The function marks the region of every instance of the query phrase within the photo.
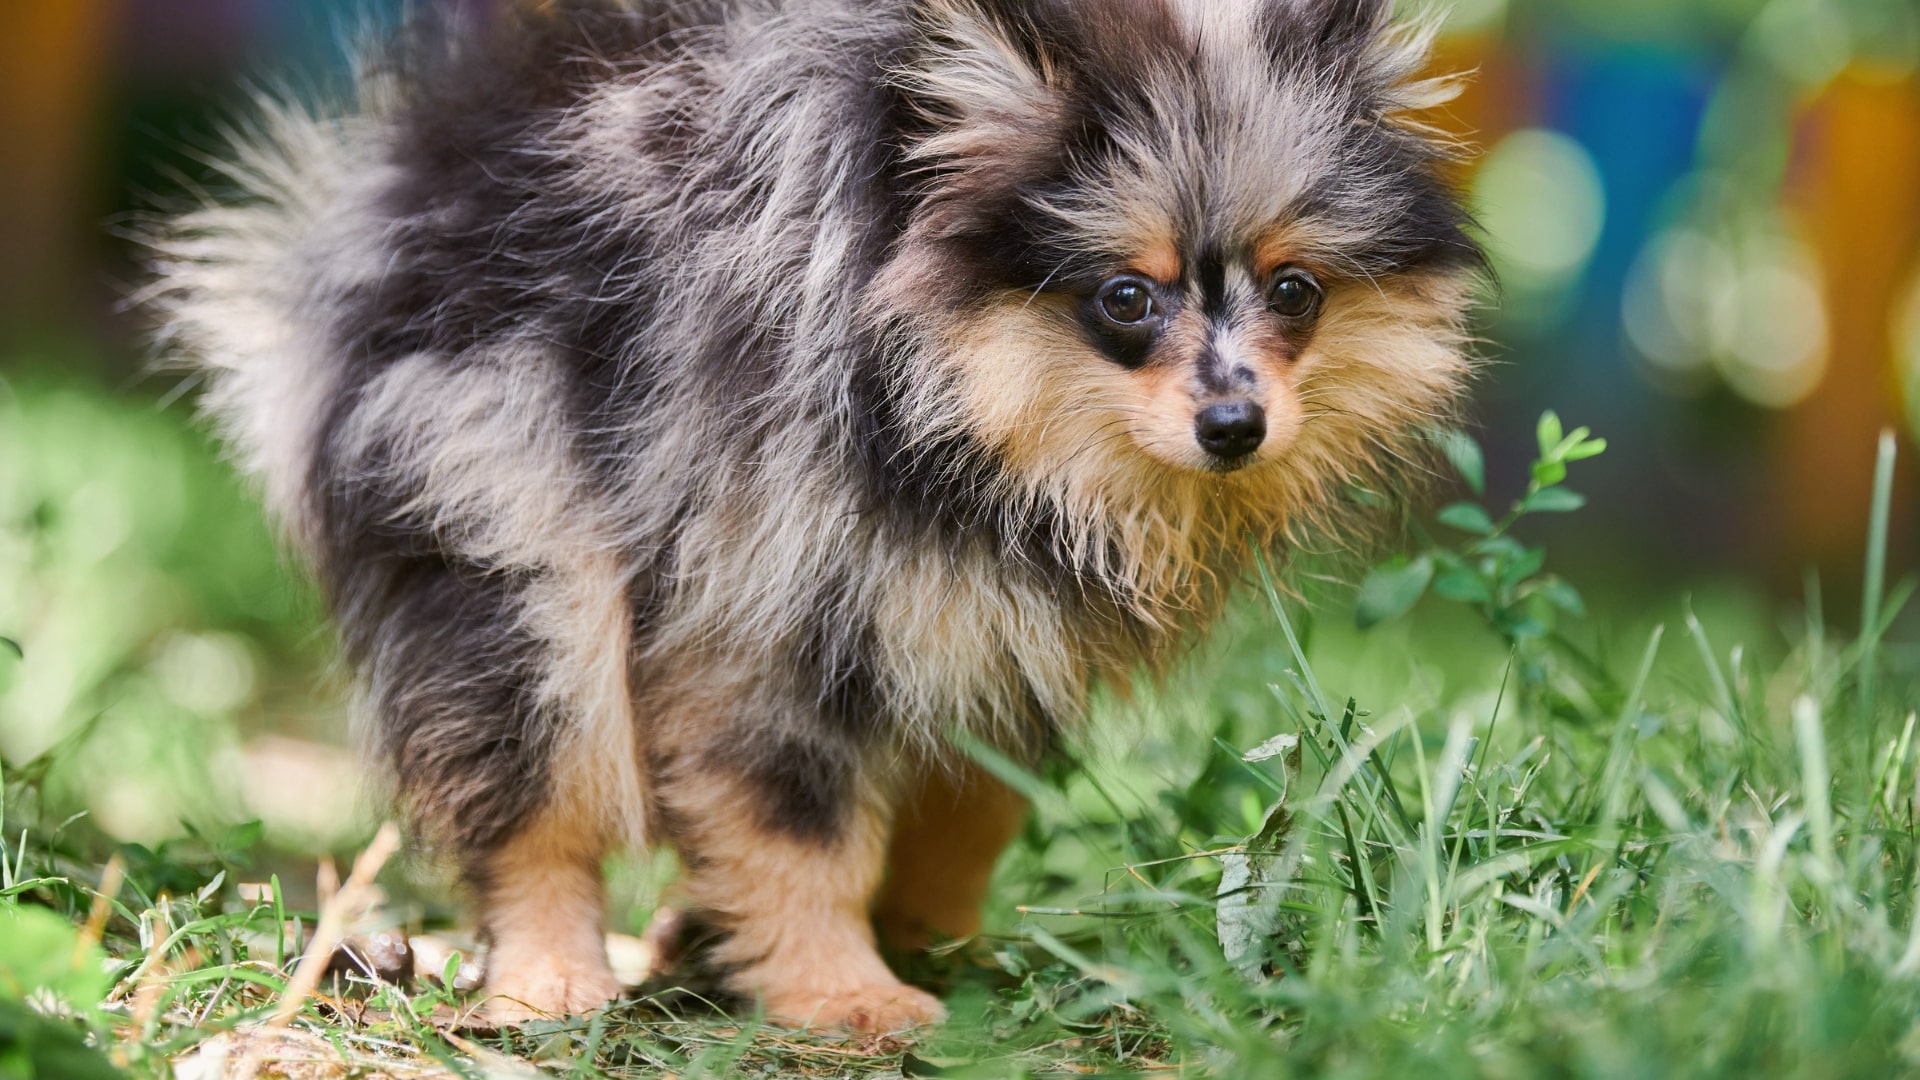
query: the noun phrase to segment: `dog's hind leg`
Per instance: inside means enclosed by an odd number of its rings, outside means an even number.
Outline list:
[[[761,1000],[771,1021],[806,1027],[871,1032],[900,1030],[939,1020],[945,1013],[935,997],[900,982],[878,954],[869,911],[883,874],[888,818],[886,800],[862,778],[851,747],[819,737],[778,739],[749,749],[713,745],[664,757],[653,778],[658,801],[687,869],[686,896],[722,936],[709,958],[729,972],[729,986]]]
[[[599,1007],[620,993],[604,952],[602,860],[611,847],[637,838],[642,802],[636,732],[627,672],[630,616],[624,579],[610,559],[586,560],[527,589],[522,618],[545,640],[547,657],[539,697],[565,717],[563,732],[556,738],[545,806],[498,848],[472,865],[491,947],[487,965],[488,1013],[495,1022],[519,1022],[537,1014],[580,1014]]]
[[[487,983],[501,999],[489,1011],[496,1022],[516,1021],[537,1013],[567,1014],[599,1006],[617,992],[602,951],[600,860],[618,837],[606,783],[592,783],[589,703],[577,695],[555,693],[563,669],[557,641],[540,631],[539,596],[553,581],[473,567],[438,553],[372,554],[360,562],[352,582],[380,604],[377,618],[343,620],[351,649],[363,660],[376,746],[391,763],[399,801],[424,837],[456,854],[479,903],[482,927],[491,944]]]
[[[606,844],[564,812],[548,811],[475,864],[469,875],[479,894],[490,944],[486,967],[486,1018],[493,1024],[515,1024],[544,1015],[557,1016],[591,1012],[619,995],[621,987],[607,964],[603,932],[604,903],[601,864]]]
[[[890,947],[903,950],[922,949],[940,940],[958,940],[979,931],[981,907],[998,857],[1026,820],[1027,802],[1001,782],[970,763],[954,767],[930,769],[922,782],[906,792],[895,818],[887,859],[886,879],[873,912],[880,937]]]
[[[455,364],[424,353],[393,364],[340,403],[327,425],[318,496],[330,598],[350,656],[364,674],[375,748],[391,763],[398,795],[421,832],[459,855],[492,945],[488,979],[498,1020],[579,1012],[599,1005],[618,992],[602,950],[600,859],[609,848],[639,838],[645,803],[630,680],[634,610],[630,573],[566,417],[564,380],[540,354],[505,349]]]

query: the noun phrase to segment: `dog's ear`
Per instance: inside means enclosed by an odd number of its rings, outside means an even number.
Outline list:
[[[1168,0],[927,0],[923,9],[921,44],[898,75],[898,83],[932,130],[914,154],[925,159],[981,155],[992,157],[1012,145],[1057,135],[1066,122],[1084,129],[1139,103],[1146,81],[1141,73],[1176,66],[1188,60],[1189,40]]]
[[[924,159],[967,157],[1044,134],[1058,118],[1069,78],[1063,64],[1073,51],[1061,0],[1043,0],[1039,3],[1010,0],[931,0],[923,9],[920,43],[894,77],[913,111],[925,122],[924,136],[912,150],[913,156]]]
[[[1411,114],[1443,104],[1458,95],[1463,81],[1453,76],[1427,77],[1433,42],[1440,27],[1444,10],[1434,6],[1425,15],[1396,20],[1393,0],[1267,0],[1260,16],[1260,28],[1277,72],[1283,76],[1303,76],[1348,91],[1357,109],[1372,119],[1398,123]]]
[[[1267,0],[1262,12],[1262,24],[1270,50],[1284,69],[1292,63],[1325,63],[1331,59],[1363,57],[1392,22],[1392,0]]]

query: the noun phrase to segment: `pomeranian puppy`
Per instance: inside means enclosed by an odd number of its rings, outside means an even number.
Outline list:
[[[601,861],[614,847],[666,845],[684,864],[681,904],[719,935],[711,955],[732,986],[787,1024],[874,1031],[936,1021],[941,1003],[895,978],[877,949],[970,935],[996,856],[1023,820],[1023,803],[951,746],[955,729],[1031,763],[1075,727],[1092,684],[1153,670],[1215,614],[1252,559],[1353,513],[1352,488],[1389,482],[1464,383],[1463,320],[1482,262],[1446,168],[1454,147],[1420,120],[1454,85],[1423,76],[1433,26],[1397,23],[1386,0],[607,0],[447,19],[365,59],[354,104],[330,115],[268,102],[227,158],[237,195],[174,218],[153,241],[163,343],[206,376],[208,408],[321,583],[363,692],[369,744],[420,837],[458,856],[490,942],[488,981],[496,1020],[592,1011],[620,994],[603,951]]]

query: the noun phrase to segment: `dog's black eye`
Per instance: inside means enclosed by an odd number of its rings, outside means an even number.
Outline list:
[[[1316,314],[1322,301],[1323,292],[1312,276],[1303,270],[1291,268],[1281,270],[1275,275],[1269,288],[1269,305],[1273,311],[1285,318],[1293,320],[1304,320]]]
[[[1144,283],[1135,278],[1119,278],[1106,283],[1098,295],[1098,305],[1103,316],[1114,323],[1122,325],[1133,325],[1143,322],[1153,314],[1154,310],[1152,295]]]

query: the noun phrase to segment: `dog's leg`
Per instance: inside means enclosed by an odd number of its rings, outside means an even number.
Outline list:
[[[372,748],[391,766],[397,800],[425,840],[457,853],[492,943],[488,981],[496,1020],[581,1012],[599,1006],[618,992],[602,951],[600,860],[607,849],[642,837],[646,799],[630,669],[638,595],[610,495],[583,458],[584,446],[570,420],[573,382],[562,359],[506,342],[453,359],[424,351],[378,365],[330,404],[311,468],[324,578],[346,651],[365,681]]]
[[[567,719],[567,729],[551,751],[544,806],[484,856],[467,860],[491,945],[488,967],[489,1017],[499,1023],[521,1022],[537,1014],[573,1015],[599,1008],[621,992],[605,956],[602,861],[610,848],[635,836],[643,805],[636,727],[626,673],[629,612],[624,581],[611,564],[585,560],[572,574],[556,574],[528,590],[522,602],[523,620],[544,638],[547,663],[538,684],[540,704]]]
[[[886,879],[873,913],[881,939],[891,947],[904,950],[922,949],[938,940],[956,940],[978,932],[980,912],[997,858],[1020,828],[1028,811],[1026,801],[1004,784],[970,763],[953,769],[933,769],[914,790],[907,791],[896,816],[887,859]]]
[[[601,862],[607,845],[592,830],[580,828],[580,818],[551,810],[478,862],[471,876],[480,893],[485,929],[491,942],[487,963],[487,1020],[497,1024],[516,1024],[541,1016],[587,1013],[618,997],[621,989],[607,962],[603,928],[604,901]]]
[[[869,1032],[901,1030],[940,1019],[944,1011],[935,997],[901,983],[878,955],[869,910],[882,875],[886,841],[886,802],[854,777],[814,760],[803,763],[804,777],[787,779],[819,785],[796,803],[794,790],[753,769],[719,761],[710,750],[699,764],[682,762],[656,782],[688,871],[685,891],[692,904],[724,934],[711,959],[731,971],[730,986],[762,1000],[770,1020],[791,1025]]]

